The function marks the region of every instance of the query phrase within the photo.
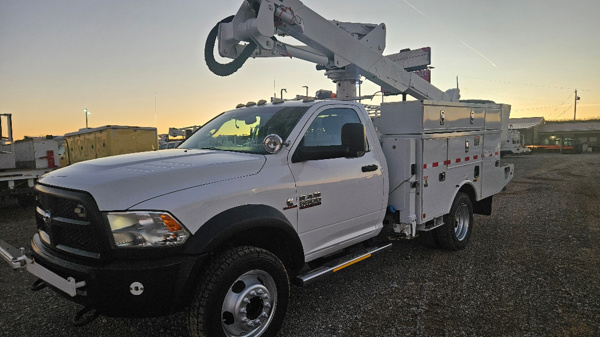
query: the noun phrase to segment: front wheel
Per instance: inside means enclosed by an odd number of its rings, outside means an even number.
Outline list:
[[[212,261],[200,280],[189,310],[189,330],[191,336],[220,337],[251,336],[275,336],[283,323],[289,299],[289,279],[285,268],[281,261],[273,254],[263,249],[245,246],[232,248],[219,255]]]
[[[464,249],[469,241],[471,235],[473,223],[473,208],[472,201],[466,193],[459,192],[454,200],[449,214],[444,215],[444,225],[434,229],[434,235],[438,244],[443,248],[456,251]]]

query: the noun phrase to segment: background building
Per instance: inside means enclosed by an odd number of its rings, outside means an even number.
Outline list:
[[[590,148],[594,151],[600,151],[600,120],[578,121],[547,121],[542,117],[534,117],[530,118],[511,118],[509,121],[509,129],[518,130],[523,135],[524,141],[523,145],[558,145],[566,140],[574,139],[582,142],[585,148]]]

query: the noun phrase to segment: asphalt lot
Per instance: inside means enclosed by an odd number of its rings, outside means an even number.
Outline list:
[[[469,247],[459,252],[450,252],[429,248],[417,241],[399,241],[392,249],[304,288],[292,287],[290,307],[280,336],[600,336],[600,162],[600,152],[576,155],[546,154],[503,158],[504,162],[515,163],[515,177],[506,190],[495,197],[493,215],[476,217],[474,230]],[[129,319],[101,317],[88,325],[78,328],[71,325],[70,320],[81,307],[58,296],[48,288],[34,293],[28,288],[36,279],[23,270],[13,271],[5,264],[0,262],[0,336],[187,336],[184,314],[149,319]],[[0,238],[18,247],[27,245],[35,230],[32,208],[20,208],[15,202],[0,202]]]

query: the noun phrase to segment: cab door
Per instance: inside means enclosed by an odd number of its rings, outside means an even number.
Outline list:
[[[290,152],[290,168],[296,183],[298,206],[298,231],[308,258],[325,254],[329,250],[337,249],[339,245],[349,244],[355,239],[365,236],[374,231],[381,222],[381,211],[384,207],[384,178],[381,164],[376,154],[367,147],[363,155],[351,158],[333,152],[330,158],[298,161],[293,154],[303,147],[313,149],[335,148],[342,145],[341,136],[342,126],[347,123],[364,123],[352,107],[334,108],[323,107],[316,111],[303,131],[303,136],[297,147]],[[370,138],[369,142],[378,141]]]

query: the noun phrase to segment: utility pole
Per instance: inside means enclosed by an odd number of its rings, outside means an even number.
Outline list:
[[[576,115],[577,101],[581,99],[580,98],[577,94],[577,90],[575,90],[575,94],[574,107],[574,121],[576,121]]]

